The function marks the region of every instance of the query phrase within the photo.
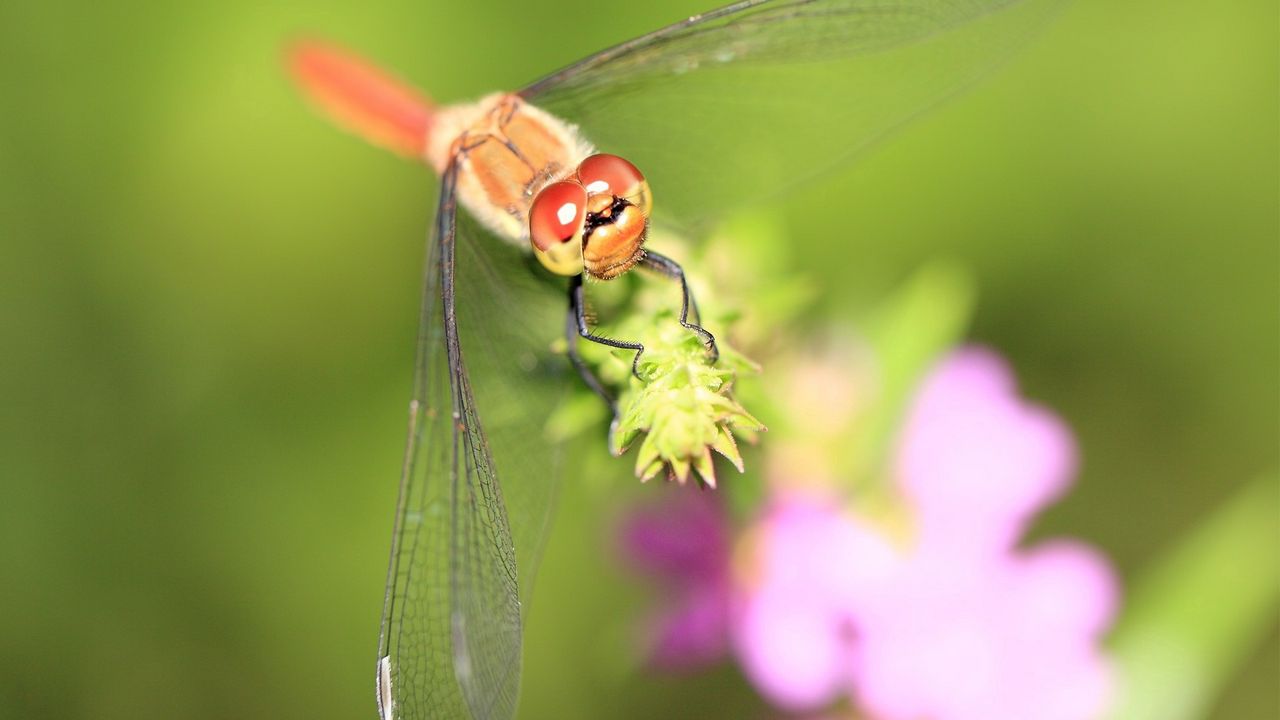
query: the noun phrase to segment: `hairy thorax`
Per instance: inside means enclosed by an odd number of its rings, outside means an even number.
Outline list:
[[[427,150],[427,160],[442,174],[453,158],[457,158],[457,193],[462,204],[488,228],[500,236],[514,242],[523,243],[528,237],[528,218],[531,202],[542,187],[573,172],[580,162],[593,152],[591,145],[579,135],[577,128],[554,117],[514,95],[501,93],[487,96],[474,103],[453,106],[440,111]]]

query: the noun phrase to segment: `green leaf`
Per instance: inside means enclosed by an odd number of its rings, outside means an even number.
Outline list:
[[[947,264],[932,264],[920,269],[876,311],[863,329],[877,366],[877,394],[850,445],[851,477],[862,483],[876,478],[915,389],[923,376],[939,357],[963,338],[972,314],[975,292],[971,277],[960,268]]]
[[[1138,579],[1113,641],[1121,678],[1119,702],[1110,717],[1120,720],[1184,720],[1206,716],[1215,698],[1236,671],[1265,638],[1280,608],[1280,541],[1277,518],[1278,496],[1275,474],[1247,484]]]

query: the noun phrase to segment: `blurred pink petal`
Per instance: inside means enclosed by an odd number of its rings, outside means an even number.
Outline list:
[[[646,507],[635,508],[623,519],[620,530],[621,550],[627,562],[632,566],[657,576],[678,579],[711,575],[721,571],[725,566],[729,548],[729,531],[719,497],[716,493],[697,490],[687,491],[676,487],[658,502]]]
[[[653,620],[648,644],[650,653],[649,660],[654,667],[668,671],[685,671],[694,670],[721,660],[728,652],[730,589],[727,582],[696,583],[693,587],[683,589],[667,609],[658,613]]]
[[[624,518],[620,529],[621,551],[626,562],[658,580],[665,601],[647,623],[643,644],[653,667],[667,671],[689,671],[719,661],[728,651],[729,613],[732,600],[729,573],[729,547],[727,522],[718,494],[674,487],[663,500],[648,507],[636,509]]]
[[[923,533],[937,535],[940,542],[961,544],[956,548],[979,552],[1012,547],[1032,516],[1066,489],[1076,464],[1074,443],[1069,431],[1053,414],[1020,400],[1009,368],[996,354],[984,349],[967,347],[944,359],[923,383],[910,410],[900,443],[897,472],[902,486],[919,514]]]
[[[1105,631],[1115,615],[1118,602],[1117,582],[1106,561],[1093,549],[1073,541],[1059,540],[1041,544],[1029,552],[1021,554],[1014,566],[1016,588],[1021,604],[1027,609],[1032,625],[1074,629],[1083,637],[1095,639]]]
[[[1117,591],[1108,565],[1096,553],[1075,543],[1057,542],[1025,553],[1014,548],[1033,515],[1066,489],[1075,465],[1074,443],[1068,430],[1053,414],[1020,400],[1009,368],[990,351],[966,348],[943,360],[921,386],[902,437],[898,467],[900,483],[917,512],[918,534],[898,577],[878,589],[859,615],[862,642],[854,675],[863,707],[884,720],[908,720],[925,717],[941,720],[1084,720],[1097,715],[1106,703],[1110,671],[1098,648],[1115,609]]]
[[[894,581],[881,588],[872,608],[859,615],[860,645],[855,675],[862,706],[882,720],[911,720],[922,717],[950,720],[1078,720],[1095,717],[1106,701],[1109,669],[1098,651],[1100,636],[1113,611],[1115,593],[1108,567],[1097,557],[1074,546],[1068,553],[1054,547],[1044,553],[969,566],[967,574],[940,554],[914,554]]]
[[[850,670],[857,640],[854,612],[858,599],[873,591],[893,569],[896,561],[893,551],[882,538],[848,519],[833,503],[792,493],[774,501],[758,527],[758,547],[751,588],[742,596],[741,609],[735,619],[735,648],[745,671],[757,688],[777,707],[795,711],[819,709],[850,691]]]
[[[761,524],[759,568],[763,584],[803,588],[806,593],[824,598],[828,604],[846,605],[889,570],[894,561],[893,549],[881,536],[851,522],[831,499],[787,491],[772,502]],[[856,563],[838,562],[845,558],[858,558]]]
[[[821,598],[805,593],[803,587],[769,584],[747,598],[739,616],[736,645],[744,670],[757,689],[778,708],[797,711],[821,708],[847,692],[849,686],[846,670],[852,648],[852,637],[842,632],[840,618]]]
[[[901,438],[896,472],[916,525],[910,542],[893,546],[877,528],[829,503],[791,495],[776,498],[753,532],[756,564],[733,619],[734,648],[748,677],[768,700],[787,710],[817,710],[846,695],[876,720],[1088,720],[1105,708],[1112,673],[1099,643],[1115,612],[1118,591],[1107,562],[1093,551],[1074,542],[1058,541],[1025,551],[1015,547],[1032,516],[1066,489],[1075,465],[1074,441],[1066,427],[1051,413],[1022,401],[1006,364],[987,350],[966,349],[945,358],[921,386]]]

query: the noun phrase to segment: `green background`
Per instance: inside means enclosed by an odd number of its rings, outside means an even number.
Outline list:
[[[311,114],[280,71],[281,42],[304,31],[356,46],[448,102],[518,85],[587,53],[702,9],[705,2],[403,2],[378,4],[220,2],[5,3],[0,14],[0,532],[0,718],[373,718],[373,654],[410,384],[422,245],[436,183],[424,169],[361,145]],[[799,268],[819,283],[821,313],[838,318],[858,313],[929,259],[948,257],[973,269],[980,291],[973,337],[1007,353],[1030,395],[1061,411],[1079,433],[1085,464],[1075,492],[1042,519],[1037,534],[1076,534],[1105,549],[1128,580],[1244,482],[1277,465],[1278,260],[1277,19],[1274,2],[1077,1],[1029,51],[974,92],[919,122],[853,166],[804,189],[782,207]],[[646,601],[603,549],[602,484],[567,483],[530,618],[524,698],[527,718],[760,716],[764,711],[732,670],[681,682],[644,678],[626,651],[623,616]],[[1214,718],[1276,718],[1277,644],[1273,622],[1213,708]]]

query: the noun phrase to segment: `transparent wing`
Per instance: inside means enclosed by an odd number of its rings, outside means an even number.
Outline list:
[[[697,220],[762,198],[845,161],[907,121],[977,79],[1017,48],[1062,3],[1058,0],[761,0],[738,3],[673,25],[599,53],[529,85],[520,94],[547,110],[578,124],[600,149],[628,157],[646,173],[654,190],[657,212],[677,221]]]
[[[559,457],[542,438],[545,419],[564,391],[564,362],[549,349],[563,323],[564,295],[530,271],[524,254],[480,231],[456,212],[454,168],[442,177],[441,195],[427,260],[416,379],[379,646],[378,695],[383,718],[508,718],[514,715],[519,680],[523,599],[530,590],[559,478]]]

